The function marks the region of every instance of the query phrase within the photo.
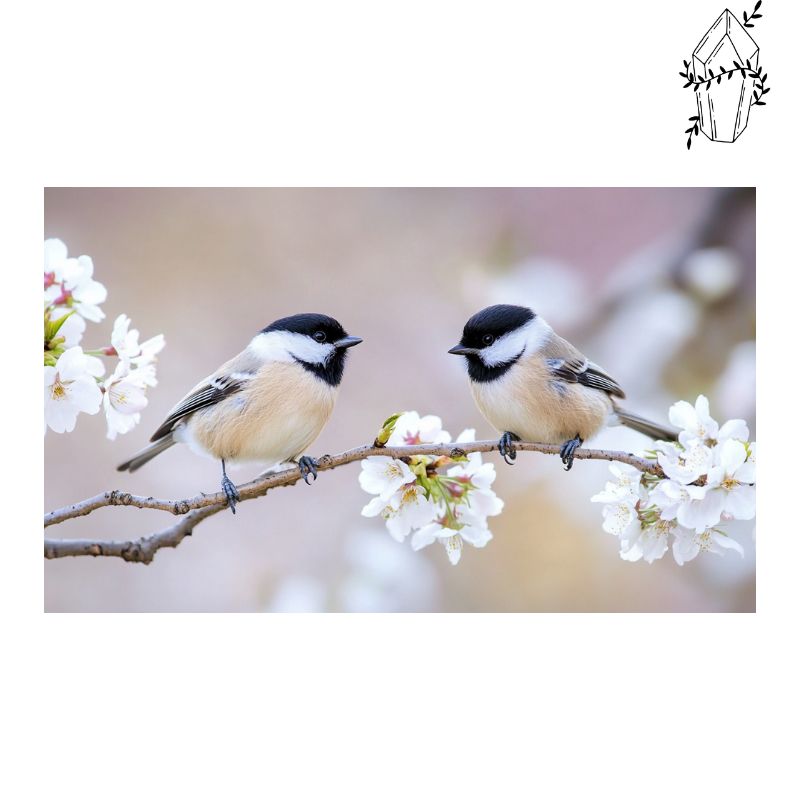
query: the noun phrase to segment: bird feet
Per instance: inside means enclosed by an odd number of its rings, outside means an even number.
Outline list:
[[[516,458],[516,450],[513,444],[516,441],[520,441],[520,437],[510,432],[505,431],[499,440],[498,447],[499,451],[505,462],[509,465],[513,465]]]
[[[317,469],[319,465],[318,461],[312,457],[304,456],[298,460],[298,465],[300,470],[301,476],[306,483],[310,485],[309,475],[313,476],[315,481],[317,478]]]
[[[227,475],[223,475],[222,484],[222,490],[226,496],[227,500],[227,505],[235,515],[235,504],[240,500],[240,496],[234,484]]]
[[[583,443],[583,441],[577,434],[574,438],[567,441],[560,447],[560,456],[566,472],[572,468],[575,452]]]

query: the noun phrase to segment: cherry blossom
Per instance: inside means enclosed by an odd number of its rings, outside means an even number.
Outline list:
[[[68,349],[62,353],[56,365],[44,367],[44,403],[45,433],[48,427],[58,433],[71,432],[75,427],[79,413],[95,414],[99,411],[103,396],[96,379],[104,374],[104,368],[100,359],[85,355],[81,347],[77,346]]]
[[[140,413],[146,406],[148,402],[145,392],[145,385],[138,376],[139,370],[131,370],[129,362],[120,360],[117,365],[114,372],[104,383],[103,404],[107,422],[107,437],[113,441],[119,433],[128,433],[140,420]]]
[[[116,318],[111,334],[111,344],[92,350],[84,350],[81,345],[89,321],[100,322],[105,316],[99,305],[108,297],[105,287],[93,277],[94,265],[89,256],[69,257],[67,247],[61,239],[51,238],[44,241],[44,339],[45,427],[61,433],[74,430],[79,412],[95,414],[103,404],[108,427],[107,435],[111,439],[132,429],[140,421],[140,413],[147,404],[145,388],[157,386],[155,363],[157,355],[164,347],[164,336],[159,334],[139,344],[139,331],[130,329],[130,319],[124,313]],[[120,358],[110,376],[104,381],[105,368],[98,356]]]
[[[682,428],[677,442],[656,442],[654,454],[666,478],[643,475],[630,466],[611,464],[611,471],[616,478],[591,500],[603,503],[603,528],[619,538],[621,558],[629,561],[644,560],[650,563],[664,556],[670,548],[677,564],[684,564],[703,552],[722,554],[727,550],[744,551],[739,544],[727,535],[723,527],[729,520],[749,520],[755,518],[756,442],[749,442],[749,428],[743,419],[728,420],[721,427],[711,416],[707,399],[701,395],[693,405],[682,400],[670,409],[670,421]]]

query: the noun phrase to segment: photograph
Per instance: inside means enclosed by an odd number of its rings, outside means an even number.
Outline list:
[[[755,612],[756,603],[755,508],[756,416],[756,188],[53,188],[44,190],[44,607],[46,612]]]

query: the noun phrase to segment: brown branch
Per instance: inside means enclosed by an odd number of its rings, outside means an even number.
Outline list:
[[[144,509],[164,510],[177,515],[185,515],[182,520],[154,534],[134,540],[122,541],[44,539],[44,556],[49,559],[71,556],[115,556],[131,562],[150,563],[158,550],[164,547],[177,547],[199,522],[225,509],[226,501],[224,493],[200,494],[188,499],[174,500],[140,496],[113,490],[45,514],[45,527],[90,514],[98,508],[123,505]],[[335,455],[325,455],[318,459],[318,471],[325,471],[375,455],[405,458],[421,455],[441,456],[454,458],[477,452],[486,453],[499,449],[497,439],[470,443],[424,444],[395,447],[366,445]],[[302,478],[298,467],[263,475],[237,488],[242,502],[262,496],[273,488],[292,485]],[[664,477],[657,463],[628,453],[593,449],[577,449],[574,458],[616,461],[631,465],[642,471]],[[530,451],[557,455],[560,449],[558,445],[523,442],[515,442],[517,451]]]
[[[147,564],[151,563],[157,551],[165,547],[176,548],[185,537],[192,534],[194,526],[203,520],[223,510],[225,506],[218,505],[192,511],[178,522],[154,534],[130,541],[111,541],[76,539],[70,540],[44,539],[44,556],[49,559],[71,556],[115,556],[127,561]]]

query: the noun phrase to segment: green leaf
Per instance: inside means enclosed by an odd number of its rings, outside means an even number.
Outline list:
[[[375,446],[385,446],[388,440],[392,434],[396,423],[399,418],[404,412],[398,412],[385,419],[375,440]]]
[[[45,341],[48,343],[55,339],[59,331],[68,318],[77,312],[73,310],[54,321],[50,318],[49,314],[45,314],[45,326],[44,333]]]

